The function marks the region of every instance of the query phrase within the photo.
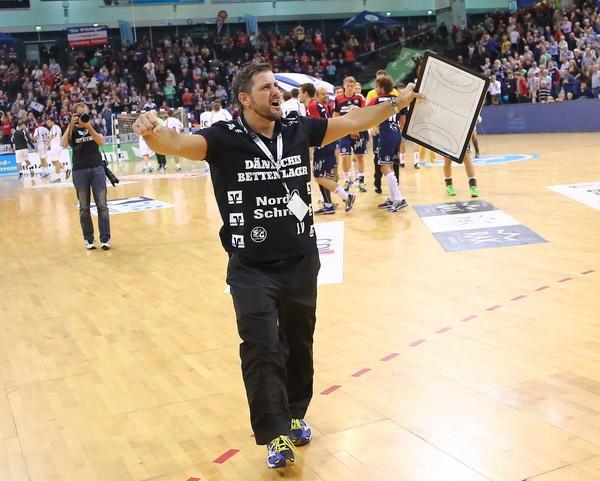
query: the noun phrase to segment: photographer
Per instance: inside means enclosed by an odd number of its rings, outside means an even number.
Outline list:
[[[107,205],[107,193],[104,163],[98,146],[105,144],[104,137],[91,126],[88,107],[82,103],[78,103],[73,106],[73,114],[70,122],[61,140],[61,146],[65,148],[71,146],[73,151],[72,170],[73,181],[79,201],[80,221],[86,249],[91,250],[96,248],[94,241],[94,230],[90,212],[90,188],[93,194],[98,213],[101,248],[105,250],[110,249],[110,234],[109,211]]]

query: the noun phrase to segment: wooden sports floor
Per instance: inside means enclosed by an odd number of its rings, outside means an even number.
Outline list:
[[[173,208],[111,216],[113,249],[109,252],[84,250],[73,188],[22,188],[16,180],[0,180],[0,481],[185,481],[189,480],[422,481],[600,481],[600,211],[545,188],[553,185],[600,181],[600,145],[597,134],[480,136],[482,154],[540,154],[536,160],[476,167],[482,197],[544,238],[548,243],[446,253],[413,208],[417,205],[447,202],[441,168],[402,169],[401,183],[411,207],[393,215],[375,208],[384,198],[371,191],[360,196],[352,213],[318,218],[318,222],[345,221],[344,283],[320,287],[315,352],[315,396],[307,417],[315,432],[311,445],[299,449],[294,467],[272,472],[266,469],[264,448],[253,443],[239,365],[238,344],[231,299],[224,291],[226,257],[216,237],[220,224],[209,177],[138,181],[109,190],[109,198],[145,196],[174,204]],[[454,166],[457,200],[469,200],[464,168]],[[122,166],[121,176],[135,167],[131,162]]]

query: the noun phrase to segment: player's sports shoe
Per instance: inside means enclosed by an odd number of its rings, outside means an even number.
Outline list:
[[[380,194],[382,193],[382,191],[381,187],[376,187],[375,189],[375,193]]]
[[[353,207],[353,205],[356,199],[356,194],[350,194],[352,193],[348,194],[348,199],[347,199],[344,201],[345,205],[345,212],[349,212]]]
[[[389,199],[389,197],[386,201],[378,205],[378,208],[381,209],[386,209],[390,208],[393,204],[392,200]]]
[[[453,185],[451,184],[446,186],[447,195],[450,196],[456,196],[456,191]]]
[[[312,438],[312,432],[310,428],[303,419],[294,419],[294,417],[291,421],[291,425],[290,432],[288,436],[291,442],[296,446],[300,446],[308,444]]]
[[[480,194],[479,193],[477,186],[471,186],[470,189],[470,196],[474,198],[479,197]]]
[[[101,249],[104,250],[109,250],[111,247],[110,241],[106,241],[101,243]]]
[[[418,170],[422,168],[421,167],[419,163],[414,163],[413,165],[414,169]]]
[[[400,163],[399,166],[400,164],[400,168],[405,168],[405,163]]]
[[[181,167],[176,167],[176,172],[181,172],[182,171]]]
[[[271,469],[281,468],[285,467],[287,462],[291,463],[295,463],[295,457],[294,446],[288,436],[281,435],[267,444],[267,466]]]
[[[344,185],[344,190],[347,192],[349,192],[353,184],[354,183],[350,180],[347,180]]]
[[[364,182],[359,182],[359,190],[362,194],[363,193],[367,192],[367,190],[366,186]]]
[[[405,198],[400,201],[394,201],[391,206],[387,209],[389,213],[390,212],[395,212],[404,208],[408,206],[408,203]]]
[[[72,172],[71,169],[67,169],[65,173],[65,177],[67,181],[69,179]]]
[[[336,213],[336,209],[334,205],[326,206],[324,204],[324,206],[316,211],[315,210],[315,215],[327,215],[334,214]]]
[[[96,245],[95,245],[94,241],[86,241],[85,246],[87,250],[92,250],[96,249]]]

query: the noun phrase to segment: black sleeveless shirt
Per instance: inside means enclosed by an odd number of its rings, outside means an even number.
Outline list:
[[[72,132],[70,142],[73,152],[73,157],[72,161],[74,170],[97,167],[103,165],[103,163],[98,144],[94,140],[86,128],[81,128],[74,126]]]

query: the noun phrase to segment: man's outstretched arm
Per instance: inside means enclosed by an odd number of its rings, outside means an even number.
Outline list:
[[[386,119],[397,113],[390,102],[381,102],[380,104],[369,107],[358,109],[353,109],[346,115],[339,117],[335,117],[328,120],[327,130],[323,140],[322,145],[326,145],[342,137],[356,132],[363,131],[378,125]],[[413,99],[425,97],[414,91],[414,84],[410,83],[406,88],[402,89],[396,99],[397,106],[400,110],[410,105]]]
[[[134,124],[133,129],[135,133],[143,137],[147,144],[154,152],[165,155],[173,155],[186,158],[193,160],[205,160],[207,151],[207,143],[205,138],[201,135],[180,134],[161,125],[153,112],[142,113]]]

